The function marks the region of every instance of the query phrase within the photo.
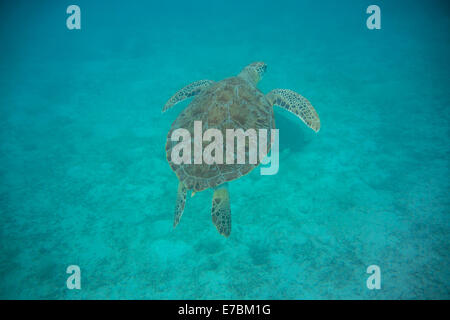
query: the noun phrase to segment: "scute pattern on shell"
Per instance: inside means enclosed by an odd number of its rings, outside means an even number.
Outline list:
[[[196,192],[215,187],[228,181],[234,180],[250,172],[259,164],[259,158],[257,164],[248,164],[248,155],[245,164],[218,164],[212,165],[204,164],[193,164],[193,150],[191,156],[191,164],[185,164],[177,165],[171,161],[172,148],[179,142],[172,142],[170,138],[174,129],[181,128],[189,130],[191,137],[191,143],[193,147],[194,131],[194,121],[201,120],[203,133],[209,128],[215,128],[221,130],[223,136],[225,149],[225,129],[232,129],[267,129],[269,134],[268,143],[268,150],[270,150],[270,130],[275,127],[273,110],[272,106],[261,91],[246,81],[238,77],[232,77],[213,84],[202,93],[194,98],[188,107],[182,111],[173,123],[167,137],[166,148],[166,157],[172,169],[176,174],[180,181],[184,183],[188,189],[192,189]],[[203,148],[207,145],[211,142],[203,142]],[[248,144],[246,144],[246,154],[248,151]]]

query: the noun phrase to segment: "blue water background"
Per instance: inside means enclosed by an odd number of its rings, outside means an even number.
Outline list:
[[[0,12],[0,298],[13,299],[397,299],[425,299],[450,298],[449,191],[450,20],[447,1],[85,1],[1,1]],[[218,234],[210,219],[211,189],[188,199],[182,220],[175,230],[171,229],[178,180],[166,162],[164,147],[169,126],[188,101],[161,115],[161,107],[176,90],[197,79],[219,80],[236,74],[248,63],[261,60],[268,64],[267,74],[258,87],[265,93],[275,88],[293,89],[308,98],[320,114],[322,129],[316,134],[288,112],[275,107],[276,124],[280,130],[280,169],[277,175],[261,176],[258,170],[230,184],[232,232],[228,240]],[[373,3],[381,6],[382,30],[367,30],[365,9]],[[66,29],[66,7],[73,3],[81,7],[82,30]],[[366,267],[374,264],[381,267],[382,290],[368,290]],[[66,289],[67,265],[80,265],[82,290]]]

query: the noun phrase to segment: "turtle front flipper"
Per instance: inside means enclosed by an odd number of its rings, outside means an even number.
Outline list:
[[[212,202],[212,209],[211,213],[213,222],[220,234],[224,235],[226,237],[230,236],[231,228],[231,213],[229,197],[227,186],[223,185],[216,189],[215,189]]]
[[[185,185],[181,182],[179,182],[178,191],[177,195],[175,211],[174,222],[173,226],[176,227],[180,220],[184,210],[187,192],[187,189]]]
[[[318,132],[320,128],[320,120],[318,115],[316,111],[309,101],[305,98],[299,94],[293,91],[286,89],[274,89],[266,95],[266,97],[272,105],[277,105],[289,111],[299,117],[305,124],[316,132]]]
[[[162,112],[165,112],[176,104],[186,99],[196,95],[200,93],[203,90],[211,85],[211,84],[215,82],[211,80],[200,80],[192,83],[184,87],[178,91],[169,99],[165,105],[162,110]]]

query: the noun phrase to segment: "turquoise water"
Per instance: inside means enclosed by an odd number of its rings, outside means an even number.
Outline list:
[[[65,25],[67,1],[8,1],[0,4],[0,298],[15,299],[415,299],[450,298],[449,139],[450,67],[448,61],[450,49],[448,6],[445,1],[349,1],[339,5],[333,1],[190,1],[75,1],[81,7],[81,30],[68,30]],[[164,146],[170,125],[188,102],[181,103],[163,115],[160,110],[168,98],[182,86],[199,79],[219,80],[236,74],[252,61],[265,61],[269,68],[259,87],[264,93],[276,88],[291,88],[309,99],[320,115],[322,127],[318,135],[289,113],[275,107],[276,124],[280,130],[280,169],[277,175],[261,176],[258,170],[230,184],[232,232],[228,239],[219,235],[210,219],[211,189],[189,198],[180,224],[173,230],[172,223],[178,180],[166,162]],[[366,7],[376,3],[381,9],[381,30],[366,29]],[[73,264],[81,267],[81,290],[66,289],[66,267]],[[374,264],[381,268],[381,290],[368,290],[366,267]]]

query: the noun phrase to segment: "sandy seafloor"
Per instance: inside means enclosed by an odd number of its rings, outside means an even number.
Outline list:
[[[338,5],[333,1],[251,1],[193,2],[112,1],[76,1],[82,11],[82,30],[69,32],[65,26],[67,3],[59,1],[1,3],[0,17],[0,298],[9,299],[428,299],[450,298],[449,237],[449,102],[449,8],[445,1],[376,1],[382,11],[382,30],[369,31],[365,25],[367,1],[353,1]],[[164,147],[169,126],[188,101],[161,115],[162,105],[176,90],[197,79],[219,80],[236,74],[248,63],[260,60],[267,62],[268,72],[258,87],[265,93],[275,88],[289,88],[306,96],[318,110],[323,128],[316,134],[288,112],[275,108],[276,123],[280,131],[280,169],[277,175],[261,176],[258,170],[230,184],[232,232],[228,239],[219,235],[210,219],[211,189],[189,198],[181,222],[174,231],[172,225],[178,180],[166,162]],[[381,267],[382,290],[368,290],[366,268],[373,263]],[[67,265],[80,265],[82,290],[66,289]]]

